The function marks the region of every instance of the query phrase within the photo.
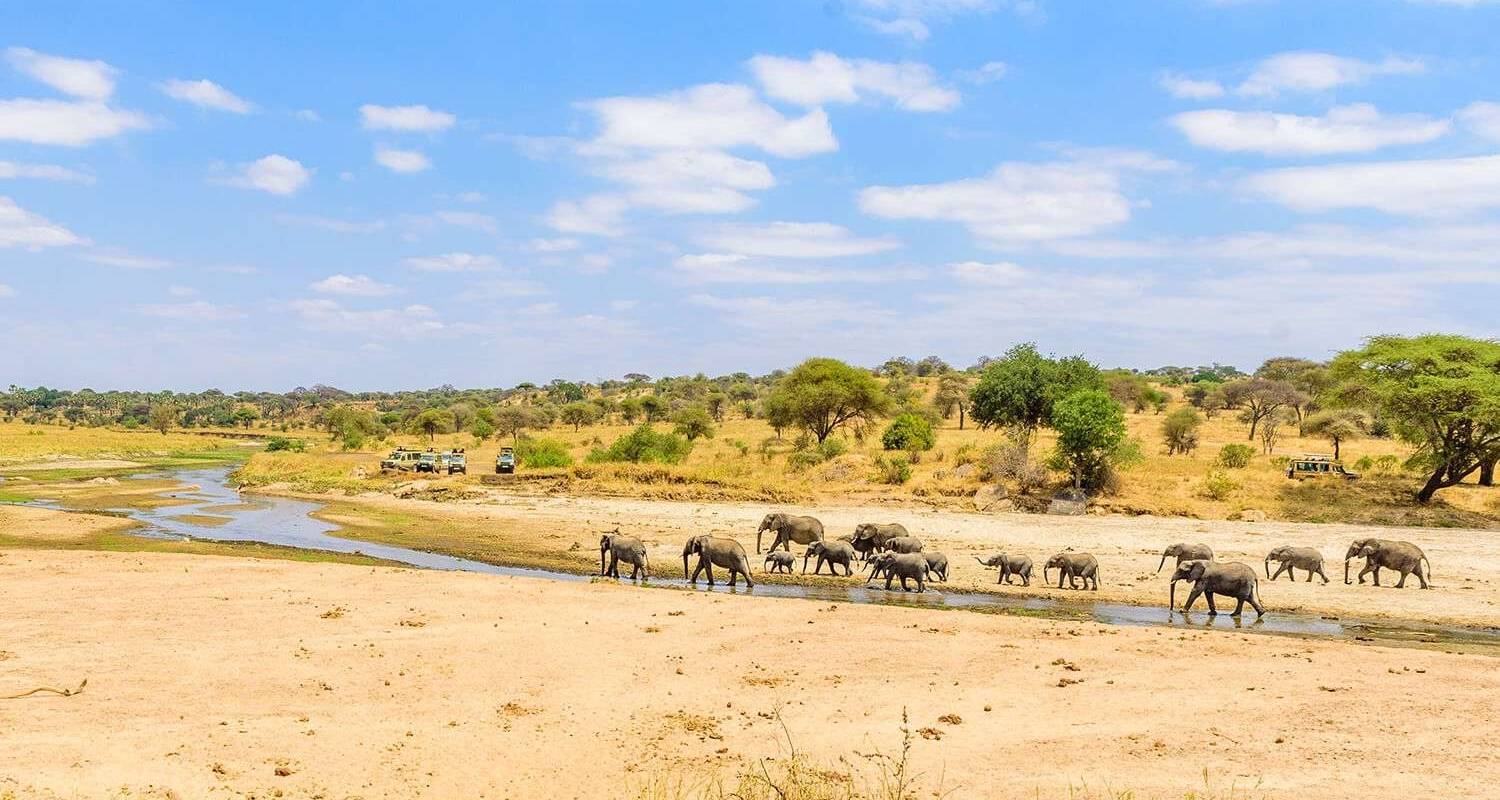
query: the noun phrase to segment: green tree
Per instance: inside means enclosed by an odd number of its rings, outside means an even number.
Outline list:
[[[655,395],[647,395],[640,398],[640,409],[647,423],[659,421],[665,418],[669,410],[669,406],[662,397]]]
[[[620,401],[619,406],[619,411],[623,420],[628,424],[633,424],[642,414],[641,402],[638,398],[632,397],[628,397]]]
[[[712,438],[714,434],[713,419],[709,411],[702,406],[690,406],[681,410],[674,415],[673,420],[676,424],[675,432],[691,442],[699,438]]]
[[[1428,502],[1438,490],[1458,484],[1500,453],[1500,343],[1454,335],[1433,335],[1412,337],[1382,336],[1372,337],[1361,349],[1340,353],[1330,365],[1333,398],[1340,406],[1365,409],[1390,425],[1394,434],[1418,448],[1408,463],[1426,470],[1429,476],[1417,494],[1419,502]]]
[[[1198,444],[1198,430],[1203,421],[1201,415],[1192,407],[1182,407],[1169,414],[1162,420],[1161,429],[1169,454],[1190,454]]]
[[[965,418],[970,402],[969,393],[971,381],[965,372],[949,371],[941,374],[938,384],[938,389],[934,397],[934,405],[945,420],[956,410],[959,417],[959,429],[964,430]]]
[[[165,435],[176,424],[180,413],[177,407],[169,403],[158,403],[150,407],[149,414],[149,426]]]
[[[864,425],[887,413],[892,402],[879,383],[869,372],[830,358],[812,358],[802,363],[775,384],[768,396],[765,405],[768,420],[779,432],[782,428],[795,427],[804,429],[821,443],[834,431],[847,425]]]
[[[410,427],[412,431],[424,437],[430,443],[437,433],[452,431],[454,427],[454,420],[452,412],[447,409],[430,408],[422,411],[411,420]]]
[[[596,420],[596,406],[583,402],[574,402],[563,406],[560,410],[560,418],[563,423],[573,425],[576,433],[582,426],[590,424]]]
[[[1064,397],[1078,390],[1096,388],[1101,385],[1099,370],[1081,357],[1054,359],[1041,356],[1034,343],[1024,343],[1011,348],[1003,357],[988,362],[971,394],[971,417],[983,427],[1004,427],[1016,429],[1022,450],[1029,448],[1030,440],[1039,427],[1051,424],[1054,404]]]
[[[1306,417],[1303,423],[1303,434],[1318,436],[1329,440],[1333,446],[1335,460],[1340,459],[1341,443],[1357,438],[1369,430],[1369,420],[1366,414],[1356,409],[1338,408],[1319,412]]]
[[[1056,460],[1065,466],[1071,475],[1075,488],[1093,488],[1101,483],[1107,469],[1125,441],[1126,427],[1122,408],[1105,390],[1087,389],[1069,394],[1056,402],[1051,412],[1052,427],[1057,431]]]
[[[234,410],[231,416],[232,421],[244,428],[250,428],[253,422],[260,418],[260,413],[252,406],[240,406]]]
[[[541,416],[533,409],[517,405],[505,405],[497,408],[494,413],[494,423],[496,432],[503,436],[510,436],[515,444],[523,431],[543,427]]]
[[[920,414],[910,413],[902,413],[895,417],[882,434],[882,445],[885,450],[923,451],[932,449],[936,442],[936,436],[928,419]]]

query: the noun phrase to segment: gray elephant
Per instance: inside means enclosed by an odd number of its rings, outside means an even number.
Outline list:
[[[1005,554],[1000,554],[987,559],[976,559],[981,564],[988,567],[999,567],[999,573],[997,579],[997,584],[1001,583],[1010,584],[1012,577],[1020,577],[1024,586],[1029,586],[1033,569],[1033,560],[1026,556],[1012,556]]]
[[[788,574],[792,574],[795,560],[794,556],[789,552],[785,551],[773,551],[766,554],[763,566],[766,564],[770,565],[767,571],[772,573],[781,572]]]
[[[841,565],[845,567],[845,576],[852,576],[852,565],[856,557],[856,551],[850,542],[839,540],[813,542],[805,551],[803,563],[803,575],[807,570],[807,563],[810,558],[817,557],[813,574],[817,575],[826,563],[829,567],[831,575],[837,575],[835,565]]]
[[[1156,572],[1159,574],[1165,563],[1166,558],[1173,557],[1178,565],[1187,560],[1201,560],[1212,561],[1214,557],[1213,549],[1205,544],[1178,543],[1169,546],[1164,550]]]
[[[900,578],[902,591],[909,591],[907,583],[908,579],[915,580],[918,593],[925,592],[925,579],[929,566],[926,558],[921,553],[898,553],[886,552],[875,559],[871,575],[867,580],[867,584],[884,574],[886,578],[885,589],[890,590],[895,579]]]
[[[1288,573],[1289,580],[1295,581],[1294,567],[1307,571],[1307,582],[1311,582],[1314,574],[1321,576],[1324,584],[1330,582],[1323,570],[1324,557],[1316,548],[1281,546],[1270,551],[1265,558],[1266,577],[1274,581],[1284,572]],[[1274,560],[1279,563],[1278,569],[1273,576],[1269,569],[1269,562]]]
[[[934,579],[944,582],[948,582],[949,564],[948,557],[944,554],[935,552],[926,552],[922,553],[928,564],[928,579]]]
[[[824,539],[824,528],[821,522],[815,518],[807,516],[796,516],[779,512],[766,514],[757,530],[757,553],[761,553],[762,533],[768,530],[773,531],[775,535],[770,549],[775,550],[779,545],[789,552],[792,541],[805,546]]]
[[[1078,580],[1082,578],[1084,588],[1089,588],[1092,581],[1092,590],[1097,591],[1099,567],[1097,560],[1093,555],[1085,553],[1057,553],[1044,564],[1044,582],[1050,584],[1048,570],[1055,568],[1059,569],[1059,589],[1063,588],[1063,579],[1067,578],[1069,588],[1078,589]]]
[[[632,580],[649,575],[646,547],[642,541],[636,538],[621,535],[619,529],[602,534],[600,542],[601,575],[609,577],[619,578],[618,564],[622,561],[633,567],[631,576]],[[606,567],[606,557],[609,561]]]
[[[684,570],[684,576],[691,584],[695,584],[700,573],[706,571],[709,586],[714,586],[713,565],[729,570],[730,576],[729,585],[735,587],[737,576],[744,576],[747,587],[753,588],[747,556],[742,546],[734,539],[704,535],[699,535],[688,540],[682,554]],[[698,555],[698,563],[689,578],[688,572],[688,562],[690,555]]]
[[[886,551],[888,541],[893,538],[910,536],[906,528],[898,523],[862,523],[856,527],[852,540],[856,546],[856,550],[866,554],[867,560],[873,553]]]
[[[1399,571],[1401,576],[1395,588],[1403,588],[1408,575],[1415,573],[1422,589],[1430,588],[1431,569],[1430,562],[1420,548],[1409,542],[1378,539],[1363,539],[1352,542],[1346,554],[1344,583],[1349,584],[1349,562],[1352,558],[1362,556],[1366,558],[1366,565],[1358,575],[1358,581],[1363,585],[1365,575],[1373,573],[1375,587],[1380,586],[1379,569],[1384,568]],[[1422,569],[1425,561],[1426,569]]]
[[[896,553],[918,553],[922,552],[924,546],[921,540],[908,535],[888,539],[885,544],[888,551]]]
[[[1175,605],[1175,586],[1178,581],[1192,581],[1193,587],[1182,609],[1184,614],[1188,613],[1200,595],[1206,595],[1210,615],[1217,615],[1214,595],[1236,598],[1237,604],[1231,616],[1239,617],[1245,603],[1250,603],[1257,613],[1257,617],[1263,616],[1265,611],[1258,594],[1258,578],[1251,567],[1239,562],[1222,563],[1199,560],[1188,560],[1178,565],[1172,576],[1169,594],[1169,608]]]

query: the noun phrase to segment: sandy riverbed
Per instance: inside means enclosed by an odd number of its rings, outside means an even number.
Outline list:
[[[903,706],[917,735],[912,757],[931,794],[940,776],[951,797],[1097,797],[1132,789],[1135,797],[1177,797],[1210,783],[1216,797],[1484,796],[1500,777],[1492,746],[1500,713],[1500,662],[1488,657],[1214,632],[1121,628],[974,614],[689,593],[626,586],[200,556],[0,550],[0,580],[8,596],[0,630],[0,695],[90,680],[83,695],[0,701],[0,797],[625,797],[657,775],[733,774],[748,759],[785,755],[777,710],[800,751],[835,768],[869,775],[863,752],[897,750]]]

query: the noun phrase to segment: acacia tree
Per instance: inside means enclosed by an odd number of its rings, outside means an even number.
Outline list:
[[[979,381],[970,394],[971,406],[970,416],[983,427],[1006,427],[1015,429],[1022,450],[1027,449],[1037,428],[1051,423],[1054,404],[1075,391],[1101,385],[1098,369],[1079,356],[1057,359],[1043,357],[1032,342],[1013,346],[1003,357],[987,362]]]
[[[166,403],[159,403],[150,407],[149,414],[149,423],[152,428],[157,430],[164,435],[177,423],[179,412],[176,406]]]
[[[942,374],[939,380],[937,392],[934,397],[934,405],[943,417],[947,418],[956,410],[959,416],[959,429],[964,430],[966,413],[970,402],[969,394],[970,378],[965,372],[949,371]]]
[[[769,394],[764,405],[768,420],[775,429],[798,427],[805,429],[821,443],[836,430],[849,424],[864,425],[888,413],[893,401],[883,390],[879,382],[867,371],[830,358],[812,358],[804,362],[778,381]]]
[[[1419,502],[1428,502],[1438,490],[1457,484],[1500,454],[1500,343],[1453,335],[1427,335],[1415,337],[1373,336],[1362,349],[1340,353],[1329,366],[1334,385],[1330,396],[1342,406],[1365,409],[1389,424],[1394,434],[1418,448],[1408,463],[1424,468],[1429,476],[1416,495]]]
[[[1356,438],[1368,430],[1369,422],[1367,415],[1356,409],[1343,408],[1319,412],[1306,418],[1303,423],[1303,432],[1328,439],[1332,443],[1334,450],[1333,456],[1335,460],[1340,459],[1340,449],[1343,442]]]
[[[1262,378],[1248,378],[1225,385],[1226,390],[1234,389],[1234,394],[1241,398],[1244,408],[1240,416],[1241,421],[1250,423],[1247,440],[1254,441],[1258,427],[1282,409],[1291,407],[1305,401],[1306,397],[1288,383]]]
[[[582,402],[574,402],[563,406],[560,410],[560,418],[563,423],[574,425],[576,433],[584,425],[591,424],[596,418],[596,408],[593,404]]]

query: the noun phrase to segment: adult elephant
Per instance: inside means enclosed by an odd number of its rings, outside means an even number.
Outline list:
[[[781,545],[785,550],[790,551],[790,543],[795,542],[802,545],[808,545],[816,541],[824,541],[824,527],[820,521],[810,516],[798,516],[777,512],[768,514],[764,517],[757,531],[757,553],[761,553],[762,533],[768,530],[773,531],[775,535],[770,549],[774,550]]]
[[[646,546],[640,539],[623,535],[616,529],[602,535],[600,540],[601,568],[601,575],[609,577],[619,578],[618,563],[623,562],[632,566],[631,580],[644,576],[649,576]]]
[[[1353,557],[1366,557],[1366,565],[1358,575],[1358,581],[1363,585],[1365,576],[1373,572],[1374,586],[1380,586],[1379,569],[1386,568],[1400,572],[1401,576],[1395,588],[1403,588],[1408,575],[1416,573],[1422,589],[1430,588],[1431,569],[1430,562],[1419,547],[1409,542],[1378,539],[1359,539],[1351,543],[1345,558],[1344,583],[1349,584],[1349,562]],[[1427,570],[1422,569],[1425,561]]]
[[[1231,616],[1240,617],[1244,603],[1250,603],[1259,617],[1264,615],[1265,611],[1258,594],[1258,579],[1252,568],[1239,562],[1220,563],[1203,560],[1189,560],[1178,565],[1172,577],[1169,593],[1169,609],[1175,606],[1175,586],[1178,581],[1192,581],[1193,587],[1182,609],[1184,615],[1189,611],[1199,596],[1206,596],[1210,616],[1218,614],[1213,598],[1217,595],[1236,598],[1237,604]]]
[[[1157,571],[1158,575],[1164,566],[1166,558],[1171,557],[1175,558],[1175,562],[1178,566],[1185,560],[1199,560],[1212,561],[1214,556],[1212,548],[1205,544],[1199,543],[1194,544],[1184,543],[1176,543],[1164,549]]]
[[[1097,560],[1093,555],[1085,553],[1057,553],[1044,564],[1044,583],[1050,583],[1049,570],[1055,568],[1059,569],[1059,589],[1063,588],[1063,579],[1067,579],[1069,588],[1078,589],[1078,579],[1082,578],[1084,588],[1089,588],[1092,581],[1092,590],[1097,591],[1099,566]]]
[[[856,527],[852,540],[857,550],[867,554],[887,550],[887,543],[890,539],[909,536],[907,529],[899,523],[862,523]]]
[[[1288,573],[1289,580],[1295,581],[1295,569],[1300,568],[1307,572],[1307,582],[1311,582],[1314,574],[1321,576],[1324,584],[1330,582],[1323,569],[1324,558],[1316,548],[1281,546],[1270,551],[1265,558],[1266,578],[1274,581],[1284,572]],[[1280,565],[1274,576],[1269,569],[1269,562],[1275,560]]]
[[[728,570],[730,575],[729,584],[735,587],[737,575],[744,577],[747,587],[754,588],[747,556],[742,546],[735,539],[706,535],[699,535],[688,540],[683,551],[684,578],[695,584],[700,573],[706,572],[709,586],[714,586],[713,566],[717,566]],[[696,554],[699,560],[697,566],[689,577],[688,570],[689,557]]]

